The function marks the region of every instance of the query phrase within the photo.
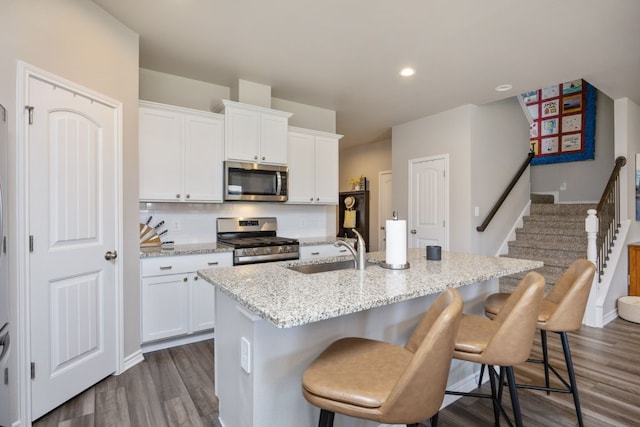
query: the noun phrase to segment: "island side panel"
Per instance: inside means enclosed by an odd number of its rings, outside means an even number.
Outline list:
[[[216,342],[216,391],[219,399],[220,421],[224,427],[312,426],[317,424],[319,410],[306,402],[301,393],[301,378],[304,371],[320,352],[336,339],[346,336],[358,336],[387,341],[403,345],[421,317],[438,295],[430,295],[365,311],[292,328],[278,328],[252,314],[223,292],[217,290],[216,303]],[[498,287],[495,280],[459,289],[465,301],[465,312],[480,314],[483,299]],[[454,360],[449,383],[453,389],[475,387],[478,366]],[[373,427],[379,424],[337,415],[334,427]],[[240,350],[242,338],[246,339],[250,347],[249,374],[242,369]]]

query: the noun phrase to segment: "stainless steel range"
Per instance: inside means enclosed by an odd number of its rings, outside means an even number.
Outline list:
[[[242,217],[238,218],[217,218],[217,244],[234,247],[234,265],[249,264],[264,262],[299,259],[299,242],[295,239],[277,236],[277,219],[273,217],[261,217],[257,218]]]

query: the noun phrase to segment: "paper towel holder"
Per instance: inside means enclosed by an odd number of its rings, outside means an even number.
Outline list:
[[[384,261],[380,261],[379,260],[378,265],[383,268],[395,270],[400,270],[407,269],[410,267],[410,263],[400,264],[388,264]]]
[[[407,262],[403,264],[389,264],[384,261],[380,261],[379,260],[378,265],[383,268],[395,270],[400,270],[407,269],[410,267],[410,263]],[[397,211],[393,211],[393,215],[392,216],[393,220],[397,221],[398,219]]]

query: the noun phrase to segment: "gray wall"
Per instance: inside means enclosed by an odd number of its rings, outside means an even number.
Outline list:
[[[138,162],[137,137],[138,119],[137,110],[138,88],[138,36],[117,21],[92,2],[72,0],[42,1],[30,0],[4,0],[0,17],[0,93],[0,102],[7,107],[9,118],[9,159],[15,159],[16,115],[22,112],[21,106],[16,106],[16,62],[21,60],[106,95],[123,103],[124,138],[124,252],[120,258],[124,272],[124,321],[125,325],[124,348],[126,356],[139,350],[140,336],[139,303],[138,180],[137,166]],[[17,251],[15,228],[17,195],[15,177],[17,173],[15,161],[9,161],[9,222],[14,225],[9,228],[9,241],[12,320],[13,348],[17,348],[23,338],[15,334],[18,272],[15,255]],[[19,402],[12,401],[12,419],[17,420]],[[12,395],[17,396],[16,375],[11,375]],[[14,350],[11,365],[14,369],[17,363]]]
[[[473,252],[488,255],[495,255],[511,229],[530,200],[530,181],[527,169],[484,232],[476,232],[476,227],[481,224],[525,160],[528,154],[529,125],[516,98],[515,97],[480,106],[476,110],[473,122],[471,152],[471,198],[472,208],[479,207],[480,215],[476,218],[474,212],[470,212],[472,225],[471,236]]]
[[[397,208],[399,219],[408,219],[408,168],[409,160],[445,154],[449,155],[450,172],[449,179],[450,198],[449,207],[451,223],[449,238],[449,250],[471,252],[469,212],[471,208],[470,181],[471,161],[470,153],[472,116],[476,106],[466,105],[460,107],[393,127],[392,132],[393,198],[393,205]]]
[[[614,113],[613,100],[598,90],[597,94],[596,111],[595,159],[573,162],[542,165],[536,165],[531,168],[531,186],[533,192],[557,194],[556,202],[563,203],[595,202],[599,200],[614,165]],[[560,190],[562,182],[566,182],[566,190]]]

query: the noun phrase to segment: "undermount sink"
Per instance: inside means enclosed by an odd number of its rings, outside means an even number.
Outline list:
[[[302,273],[306,274],[310,274],[324,272],[348,269],[355,269],[355,260],[346,260],[344,261],[338,261],[325,263],[311,264],[298,265],[287,267],[286,268]]]

